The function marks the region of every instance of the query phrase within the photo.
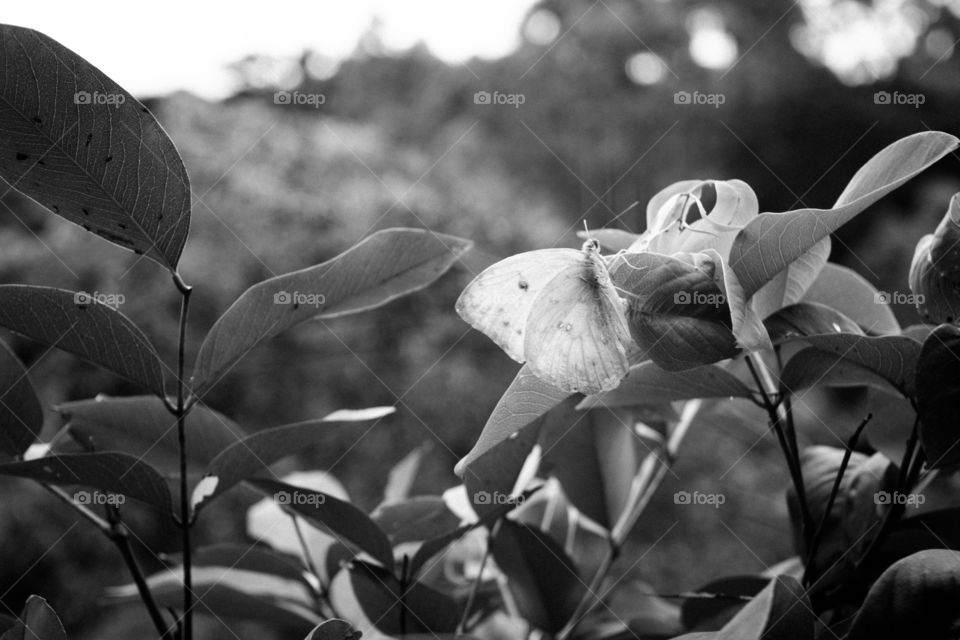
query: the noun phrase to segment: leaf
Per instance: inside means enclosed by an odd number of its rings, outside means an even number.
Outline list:
[[[292,561],[278,553],[254,546],[222,544],[195,550],[192,559],[192,583],[197,599],[194,611],[218,617],[256,621],[293,632],[305,633],[323,620],[316,606],[316,595],[305,578],[302,570]],[[178,565],[160,571],[148,577],[146,581],[159,607],[181,609],[183,602],[183,567]],[[109,588],[106,597],[118,603],[139,602],[139,595],[135,583]]]
[[[724,295],[711,274],[680,258],[650,253],[623,254],[611,265],[611,277],[618,288],[626,292],[629,303],[628,317],[631,334],[642,351],[662,368],[673,371],[683,370],[729,358],[738,353],[731,327],[730,312]]]
[[[492,555],[498,566],[507,577],[509,588],[514,597],[519,612],[532,626],[550,633],[560,630],[572,616],[585,588],[573,562],[558,544],[541,532],[527,526],[506,520],[501,525],[491,544]]]
[[[204,474],[206,480],[210,480],[201,489],[200,484],[194,492],[193,507],[197,509],[242,481],[254,475],[268,470],[270,465],[286,457],[300,452],[306,447],[322,443],[329,438],[334,429],[360,421],[376,420],[391,414],[396,410],[392,407],[380,407],[377,411],[365,410],[355,415],[340,413],[332,415],[339,420],[330,420],[330,417],[267,429],[252,434],[226,448],[211,461]]]
[[[787,306],[779,310],[765,319],[764,323],[774,345],[779,344],[788,340],[800,337],[833,333],[863,334],[862,330],[856,322],[837,311],[829,307],[816,303],[805,302]]]
[[[441,535],[457,527],[461,519],[452,513],[440,496],[419,496],[400,502],[378,507],[370,517],[387,536],[393,546],[410,542],[421,542]]]
[[[882,336],[874,337],[845,333],[801,337],[797,339],[809,344],[824,353],[822,360],[825,374],[833,363],[845,361],[864,367],[889,383],[901,393],[908,397],[914,394],[914,378],[917,360],[920,353],[920,342],[904,336]],[[809,376],[809,370],[804,373]],[[801,387],[789,387],[794,389]]]
[[[329,589],[330,604],[337,615],[351,622],[366,638],[371,637],[375,638],[422,633],[440,634],[453,632],[459,620],[458,605],[448,596],[420,583],[414,583],[405,590],[397,579],[385,571],[361,562],[355,562],[343,568],[334,578]]]
[[[432,443],[428,442],[410,452],[396,464],[390,470],[384,491],[383,503],[388,504],[402,501],[408,498],[412,487],[416,479],[423,457],[432,447]]]
[[[13,456],[21,456],[37,438],[43,426],[43,412],[35,391],[27,375],[27,371],[17,356],[4,342],[0,341],[0,450]]]
[[[889,383],[876,373],[864,367],[841,358],[837,358],[835,354],[820,350],[815,347],[807,347],[796,353],[785,365],[780,375],[781,382],[786,390],[796,394],[805,389],[821,386],[842,387],[854,387],[869,386],[889,392],[897,392]]]
[[[179,444],[175,418],[160,399],[152,396],[114,397],[97,396],[97,398],[63,403],[54,408],[68,424],[67,433],[85,449],[97,451],[119,451],[142,459],[165,475],[179,474]],[[247,435],[240,427],[227,417],[201,404],[196,404],[186,418],[186,429],[189,442],[187,456],[191,472],[196,473],[221,452]]]
[[[665,370],[653,362],[644,362],[632,367],[619,387],[611,391],[587,397],[577,406],[578,410],[602,406],[611,407],[623,407],[710,397],[751,398],[750,391],[741,381],[721,367],[713,364],[698,367],[679,372]]]
[[[245,291],[218,320],[203,341],[197,357],[194,374],[193,393],[199,397],[217,382],[240,359],[260,343],[306,320],[339,317],[379,307],[395,299],[424,288],[444,274],[473,244],[467,240],[417,229],[389,229],[374,233],[343,253],[324,263],[266,280]]]
[[[0,325],[47,346],[56,347],[79,356],[127,379],[163,398],[163,376],[159,357],[148,339],[136,325],[120,312],[90,296],[56,288],[21,285],[0,285]]]
[[[120,246],[146,256],[175,271],[189,230],[191,197],[189,179],[177,149],[152,114],[140,102],[86,60],[42,33],[20,27],[0,24],[0,39],[4,71],[0,78],[0,129],[4,134],[0,143],[0,175],[12,186],[64,218]]]
[[[348,622],[338,619],[330,619],[323,622],[317,626],[308,634],[304,640],[360,640],[362,634],[354,629]]]
[[[41,596],[31,595],[27,600],[22,613],[14,625],[0,636],[0,640],[67,640],[65,629],[51,606]]]
[[[730,264],[743,288],[746,298],[750,297],[802,254],[881,198],[935,163],[957,147],[958,139],[942,132],[927,131],[908,136],[888,146],[872,158],[856,173],[831,209],[803,209],[780,213],[763,213],[747,224],[738,234],[729,255]]]
[[[320,492],[302,488],[267,479],[253,479],[248,481],[255,488],[268,495],[272,495],[275,501],[290,512],[302,517],[314,526],[332,534],[341,542],[356,549],[364,551],[389,570],[393,569],[393,554],[390,542],[384,533],[375,522],[362,511],[348,502]]]
[[[729,622],[745,605],[744,596],[754,597],[769,584],[771,579],[756,575],[738,575],[720,578],[712,581],[694,590],[690,597],[684,599],[681,606],[681,620],[685,628],[697,631],[717,631]]]
[[[28,461],[0,464],[0,475],[32,479],[40,482],[58,485],[80,485],[113,494],[121,494],[129,498],[139,500],[167,512],[171,510],[171,497],[166,484],[157,471],[139,459],[126,454],[112,452],[53,455]]]
[[[854,321],[864,330],[873,335],[899,334],[900,327],[890,306],[881,302],[880,292],[861,275],[847,267],[828,262],[803,297],[803,302],[818,303],[842,313]]]
[[[930,468],[951,468],[960,463],[960,434],[957,417],[957,399],[960,395],[960,329],[951,325],[941,325],[929,335],[923,344],[916,370],[917,405],[920,421],[920,440]]]
[[[537,434],[545,414],[571,395],[542,382],[524,365],[498,402],[473,448],[455,467],[455,472],[464,480],[469,494],[485,491],[491,494],[496,491],[509,495],[528,456],[536,442]],[[475,508],[479,514],[495,505],[475,504]]]
[[[954,635],[957,612],[956,603],[960,595],[960,557],[955,551],[936,549],[918,552],[891,565],[872,586],[850,629],[848,640],[884,638],[948,638]]]

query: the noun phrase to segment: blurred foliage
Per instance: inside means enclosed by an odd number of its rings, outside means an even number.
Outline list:
[[[668,183],[687,178],[743,179],[756,190],[763,211],[830,206],[855,169],[892,140],[926,128],[956,132],[958,59],[924,44],[932,31],[956,37],[957,15],[942,2],[902,2],[897,5],[918,27],[916,41],[885,77],[849,85],[821,65],[814,50],[800,53],[793,44],[828,11],[852,11],[841,2],[800,5],[784,0],[762,3],[729,0],[710,4],[738,46],[739,57],[727,71],[698,67],[688,52],[687,15],[701,3],[547,0],[539,6],[559,20],[559,37],[547,45],[526,39],[515,53],[501,60],[445,64],[420,47],[399,55],[386,52],[372,30],[331,78],[311,78],[308,55],[290,63],[305,68],[298,86],[268,86],[250,73],[255,57],[234,66],[242,87],[234,98],[215,104],[182,94],[149,102],[184,156],[196,196],[191,236],[180,269],[196,288],[188,338],[188,363],[211,324],[246,287],[265,278],[329,259],[375,229],[396,226],[424,227],[473,239],[479,245],[462,267],[428,290],[355,319],[306,324],[256,349],[204,399],[251,430],[322,415],[338,408],[398,404],[399,415],[358,442],[335,442],[310,454],[311,464],[334,471],[363,506],[372,507],[382,487],[383,470],[426,439],[436,444],[414,492],[437,492],[453,483],[452,463],[468,450],[517,366],[455,316],[452,303],[470,276],[500,257],[528,249],[573,245],[576,229],[611,225],[642,232],[646,200]],[[633,568],[664,592],[687,589],[736,568],[742,572],[781,560],[788,549],[784,470],[773,464],[761,417],[750,414],[720,418],[691,437],[674,482],[668,482],[635,537],[641,551],[676,524],[679,533]],[[178,301],[170,281],[158,268],[81,231],[12,191],[2,197],[0,273],[1,280],[126,295],[122,310],[143,327],[167,362],[174,361]],[[2,600],[14,611],[38,583],[70,625],[108,636],[106,629],[89,626],[98,585],[127,578],[108,544],[85,526],[47,517],[53,499],[4,482],[2,583],[11,587]],[[953,156],[842,230],[832,259],[851,266],[883,290],[905,291],[914,244],[940,219],[950,194],[960,189]],[[96,368],[18,338],[10,338],[46,403],[137,391]],[[704,514],[705,522],[682,521],[669,499],[673,491],[700,483],[718,483],[731,494],[734,517]],[[625,69],[630,55],[654,51],[668,72],[653,85],[635,84]],[[203,522],[199,542],[236,536],[241,524],[227,502]],[[176,538],[147,519],[134,520],[133,527],[151,548],[176,551]],[[321,107],[273,104],[277,88],[325,95]],[[875,104],[874,91],[924,93],[923,108]],[[725,94],[722,106],[674,104],[676,91]],[[524,94],[521,106],[474,104],[476,91]],[[782,528],[755,525],[773,509],[781,511]],[[903,324],[917,320],[912,308],[896,308]],[[45,555],[42,550],[66,531],[63,540]]]

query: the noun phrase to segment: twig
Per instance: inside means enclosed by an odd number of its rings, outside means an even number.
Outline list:
[[[496,536],[499,531],[502,521],[500,518],[494,525],[488,535],[486,548],[482,557],[478,573],[472,585],[459,622],[456,628],[454,636],[457,637],[466,634],[466,627],[470,613],[474,605],[486,564],[491,553],[492,541]]]

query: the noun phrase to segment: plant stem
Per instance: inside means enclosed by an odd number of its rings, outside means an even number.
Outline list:
[[[491,553],[492,541],[497,534],[501,525],[502,520],[497,520],[493,527],[488,534],[486,548],[482,557],[478,573],[471,587],[460,621],[456,628],[454,636],[460,636],[466,633],[466,626],[478,592],[480,584],[482,580],[486,564]]]
[[[828,519],[837,496],[847,467],[855,446],[863,430],[872,418],[872,414],[868,414],[861,422],[849,439],[827,503],[811,542],[807,555],[803,577],[803,583],[807,584],[811,575],[811,568],[816,556]]]
[[[192,288],[185,283],[179,273],[175,273],[173,277],[175,285],[181,294],[177,374],[177,397],[175,414],[177,423],[179,451],[180,509],[180,523],[182,539],[183,573],[184,577],[183,594],[183,640],[193,640],[193,614],[194,596],[192,588],[191,530],[192,522],[189,491],[186,439],[186,403],[184,378],[186,325]]]
[[[814,530],[814,525],[806,497],[805,488],[799,457],[799,453],[795,446],[792,447],[784,431],[784,408],[779,404],[774,404],[770,396],[770,390],[776,388],[766,368],[762,368],[763,378],[758,372],[749,353],[745,358],[747,366],[759,389],[772,429],[776,435],[780,446],[783,452],[800,507],[802,525],[802,536],[805,543],[809,544]]]

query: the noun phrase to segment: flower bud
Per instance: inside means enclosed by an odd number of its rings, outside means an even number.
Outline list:
[[[933,234],[926,235],[917,244],[909,275],[910,290],[915,294],[917,307],[925,322],[937,324],[945,322],[954,323],[960,319],[960,193],[953,195],[947,212]]]

